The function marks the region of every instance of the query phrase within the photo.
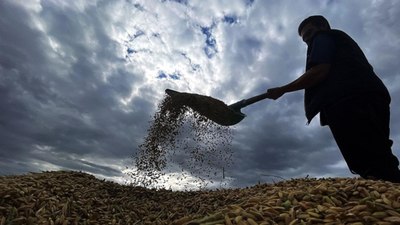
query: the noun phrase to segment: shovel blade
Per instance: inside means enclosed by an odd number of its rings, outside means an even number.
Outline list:
[[[246,115],[240,112],[240,109],[236,110],[230,107],[223,102],[217,99],[207,96],[197,94],[181,92],[176,91],[169,89],[165,89],[166,93],[174,99],[179,100],[182,104],[187,106],[202,115],[218,124],[225,126],[229,126],[234,125],[238,123],[243,120]]]

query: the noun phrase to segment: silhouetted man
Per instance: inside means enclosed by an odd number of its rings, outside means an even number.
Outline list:
[[[322,16],[316,15],[305,19],[299,26],[298,33],[308,46],[307,53],[306,72],[291,83],[277,88],[267,89],[268,98],[277,99],[285,93],[305,89],[304,103],[306,116],[309,123],[319,112],[321,125],[328,125],[345,160],[351,172],[368,179],[380,179],[395,182],[400,182],[399,160],[393,154],[391,148],[393,143],[389,138],[390,103],[391,99],[387,88],[374,72],[372,67],[355,41],[343,31],[331,29],[327,20]]]

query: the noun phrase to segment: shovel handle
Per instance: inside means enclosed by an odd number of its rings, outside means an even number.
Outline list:
[[[267,98],[267,93],[264,93],[247,99],[244,99],[238,102],[234,103],[228,106],[231,108],[238,110],[251,104],[255,103],[264,99]]]

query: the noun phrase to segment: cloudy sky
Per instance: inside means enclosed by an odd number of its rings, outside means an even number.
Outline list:
[[[166,88],[212,96],[229,104],[264,92],[268,88],[286,84],[302,74],[304,67],[306,46],[297,35],[297,28],[302,19],[313,14],[323,14],[330,22],[332,27],[344,30],[356,40],[392,94],[391,116],[391,137],[394,141],[393,152],[400,157],[400,66],[398,62],[400,57],[400,1],[392,0],[315,1],[267,0],[89,0],[2,0],[0,7],[0,175],[18,174],[47,170],[81,170],[107,179],[124,180],[126,167],[132,167],[132,156],[145,137],[149,122],[164,94]],[[247,116],[241,123],[232,127],[234,134],[232,146],[234,164],[225,171],[229,186],[240,187],[268,181],[301,177],[346,177],[351,176],[327,127],[320,127],[318,117],[307,127],[303,109],[303,91],[288,94],[276,101],[266,100],[242,109]]]

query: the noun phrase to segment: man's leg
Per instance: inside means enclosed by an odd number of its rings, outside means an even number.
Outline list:
[[[400,182],[400,172],[398,168],[399,162],[397,158],[392,154],[391,147],[393,142],[389,138],[389,125],[390,115],[389,106],[379,99],[357,97],[339,103],[331,107],[325,111],[329,126],[341,152],[345,159],[351,171],[356,173],[365,178],[373,177],[394,182]]]

